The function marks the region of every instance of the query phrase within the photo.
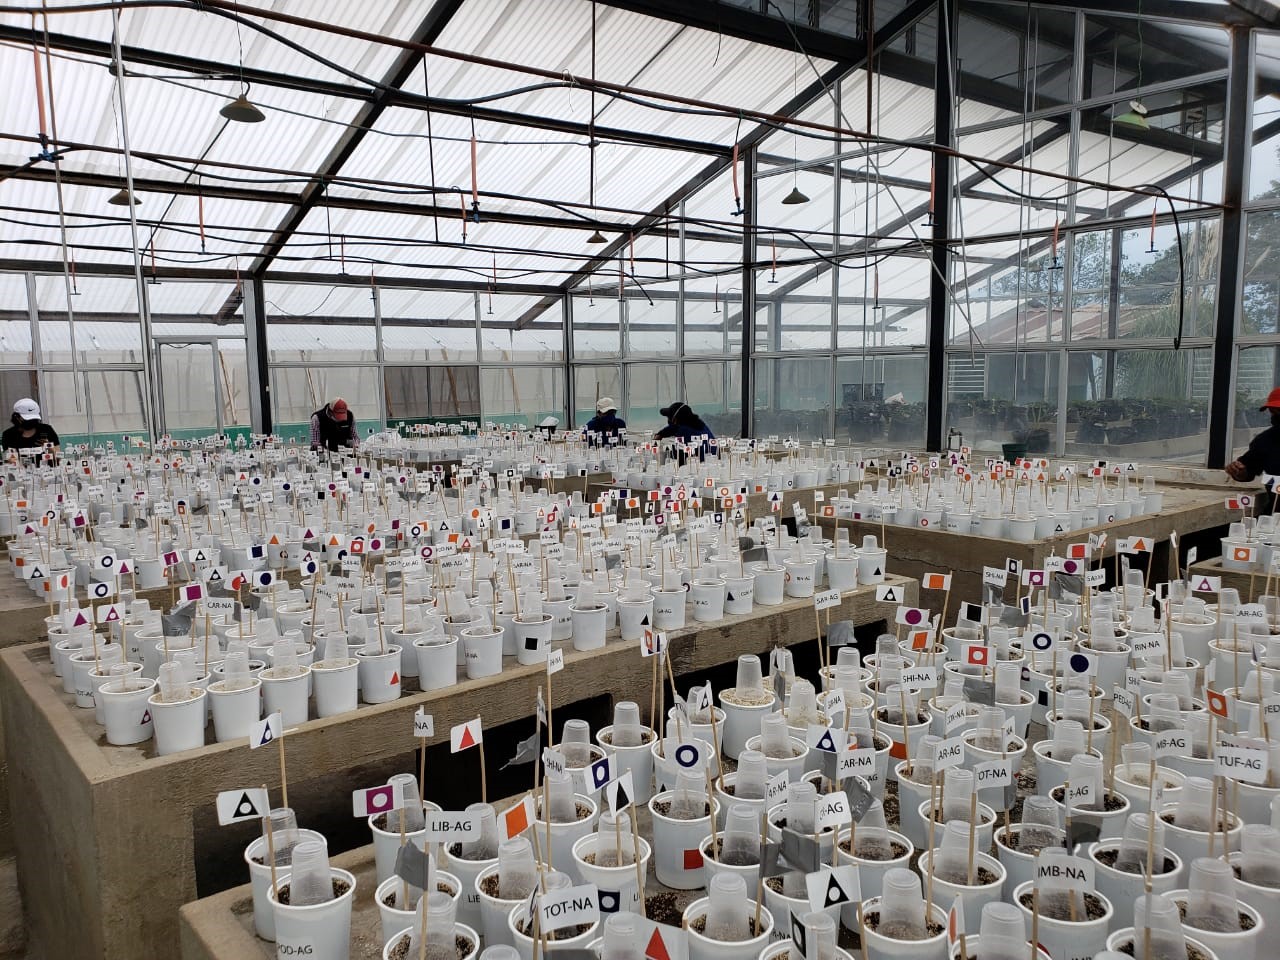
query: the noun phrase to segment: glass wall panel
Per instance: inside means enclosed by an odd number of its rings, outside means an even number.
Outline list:
[[[483,295],[481,299],[481,336],[484,360],[491,362],[551,362],[563,359],[563,340],[561,306],[558,300],[527,296]]]
[[[615,364],[609,365],[583,365],[574,367],[574,382],[575,408],[573,421],[575,426],[581,427],[595,415],[595,405],[598,398],[612,398],[620,412],[625,409],[622,385],[621,367]]]
[[[755,361],[755,392],[754,435],[792,437],[805,440],[822,439],[830,435],[831,391],[831,361],[829,357],[763,359]]]
[[[1256,434],[1270,425],[1270,413],[1260,409],[1270,390],[1280,383],[1280,343],[1239,349],[1235,385],[1232,447],[1236,455],[1242,453]]]
[[[737,361],[700,362],[686,362],[683,366],[686,402],[698,413],[718,437],[738,436],[741,431],[741,387],[740,376],[741,364]]]
[[[146,431],[143,401],[145,385],[141,370],[100,370],[84,371],[92,433],[99,436],[106,435],[136,433]]]
[[[471,292],[414,290],[402,288],[379,288],[379,301],[383,323],[383,340],[384,356],[387,361],[422,362],[467,362],[476,360],[476,294]]]
[[[310,418],[313,413],[337,397],[346,399],[363,437],[378,426],[382,400],[378,395],[379,378],[375,367],[275,367],[271,373],[275,409],[273,423],[275,432],[287,438],[296,438],[305,442],[308,436]]]
[[[627,350],[630,355],[675,355],[679,348],[677,325],[679,303],[675,298],[653,296],[652,303],[631,290],[624,303],[626,319],[627,341]]]
[[[1239,332],[1247,335],[1280,334],[1280,211],[1258,211],[1247,214],[1244,260],[1244,283],[1241,303]]]
[[[482,411],[486,421],[535,425],[548,416],[557,417],[564,429],[564,372],[562,367],[524,366],[515,365],[504,368],[482,368],[480,378]]]
[[[269,358],[271,363],[290,362],[316,363],[346,362],[377,363],[376,333],[372,317],[360,323],[339,323],[323,324],[312,321],[285,321],[267,316],[267,330]]]
[[[1067,455],[1093,455],[1126,460],[1161,459],[1203,460],[1207,441],[1207,422],[1211,375],[1211,350],[1205,349],[1162,350],[1157,349],[1077,351],[1069,354],[1067,426]]]
[[[999,454],[1003,443],[1025,444],[1029,453],[1051,453],[1057,424],[1059,354],[1055,352],[965,353],[957,352],[948,357],[946,425],[962,434],[964,443],[972,445],[976,452]]]
[[[679,392],[679,365],[674,363],[633,363],[627,365],[627,411],[624,418],[631,430],[655,430],[665,425],[666,421],[657,411],[682,398]]]
[[[429,421],[479,417],[479,379],[477,366],[451,366],[419,367],[388,366],[385,371],[386,417],[389,425],[404,421]]]
[[[45,373],[47,396],[37,398],[41,405],[43,419],[50,423],[58,433],[64,444],[83,440],[90,433],[88,407],[84,401],[85,391],[83,374],[77,376],[68,371],[51,371]]]
[[[734,352],[741,347],[741,316],[740,303],[736,297],[727,303],[700,295],[696,297],[686,296],[684,303],[684,351],[686,355],[721,355]]]
[[[603,295],[599,297],[578,294],[574,296],[572,307],[573,313],[572,340],[573,356],[578,360],[600,357],[615,357],[621,353],[621,305],[615,296]]]
[[[26,275],[0,273],[0,365],[32,365],[30,316],[29,318]]]
[[[857,443],[885,441],[905,446],[924,447],[926,401],[927,360],[925,356],[873,355],[865,357],[842,357],[836,359],[836,438]]]

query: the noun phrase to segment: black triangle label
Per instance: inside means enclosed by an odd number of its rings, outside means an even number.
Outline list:
[[[141,724],[144,725],[152,722],[152,717],[150,712],[148,708],[144,713],[141,720]]]
[[[850,901],[850,899],[838,882],[834,874],[829,877],[828,886],[825,897],[824,908]]]
[[[646,614],[641,621],[641,626],[649,626],[650,622],[649,616]]]
[[[736,597],[730,592],[726,592],[726,602],[731,602],[736,600]]]
[[[873,576],[883,576],[882,571],[878,567],[873,570]]]
[[[234,816],[239,817],[261,816],[259,812],[246,792],[242,796],[237,804],[234,812]]]

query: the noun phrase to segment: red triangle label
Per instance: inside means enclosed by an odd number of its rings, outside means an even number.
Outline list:
[[[400,680],[398,672],[394,672],[390,682],[391,685],[395,685],[399,684]]]
[[[475,745],[475,741],[471,734],[469,726],[464,731],[460,739],[459,744],[459,749],[465,749]]]
[[[659,930],[655,929],[652,934],[644,954],[647,960],[671,960],[668,950]]]

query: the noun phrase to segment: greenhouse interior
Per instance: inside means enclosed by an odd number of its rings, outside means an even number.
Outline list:
[[[944,960],[1275,957],[1280,838],[1280,549],[1280,3],[1269,0],[0,0],[0,408],[12,407],[0,468],[0,541],[11,572],[0,592],[0,960],[56,957],[323,960]]]

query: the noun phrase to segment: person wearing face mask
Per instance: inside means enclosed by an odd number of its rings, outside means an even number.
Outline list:
[[[3,432],[0,442],[5,450],[13,449],[24,451],[42,452],[46,446],[53,448],[55,455],[60,442],[56,431],[47,423],[42,420],[40,408],[34,399],[24,398],[15,403],[11,419],[12,425]]]
[[[1240,482],[1249,482],[1262,475],[1280,476],[1280,386],[1272,390],[1260,410],[1270,412],[1271,426],[1253,438],[1244,454],[1225,466],[1225,471],[1231,479]],[[1257,505],[1259,512],[1271,512],[1274,494],[1265,490]]]

